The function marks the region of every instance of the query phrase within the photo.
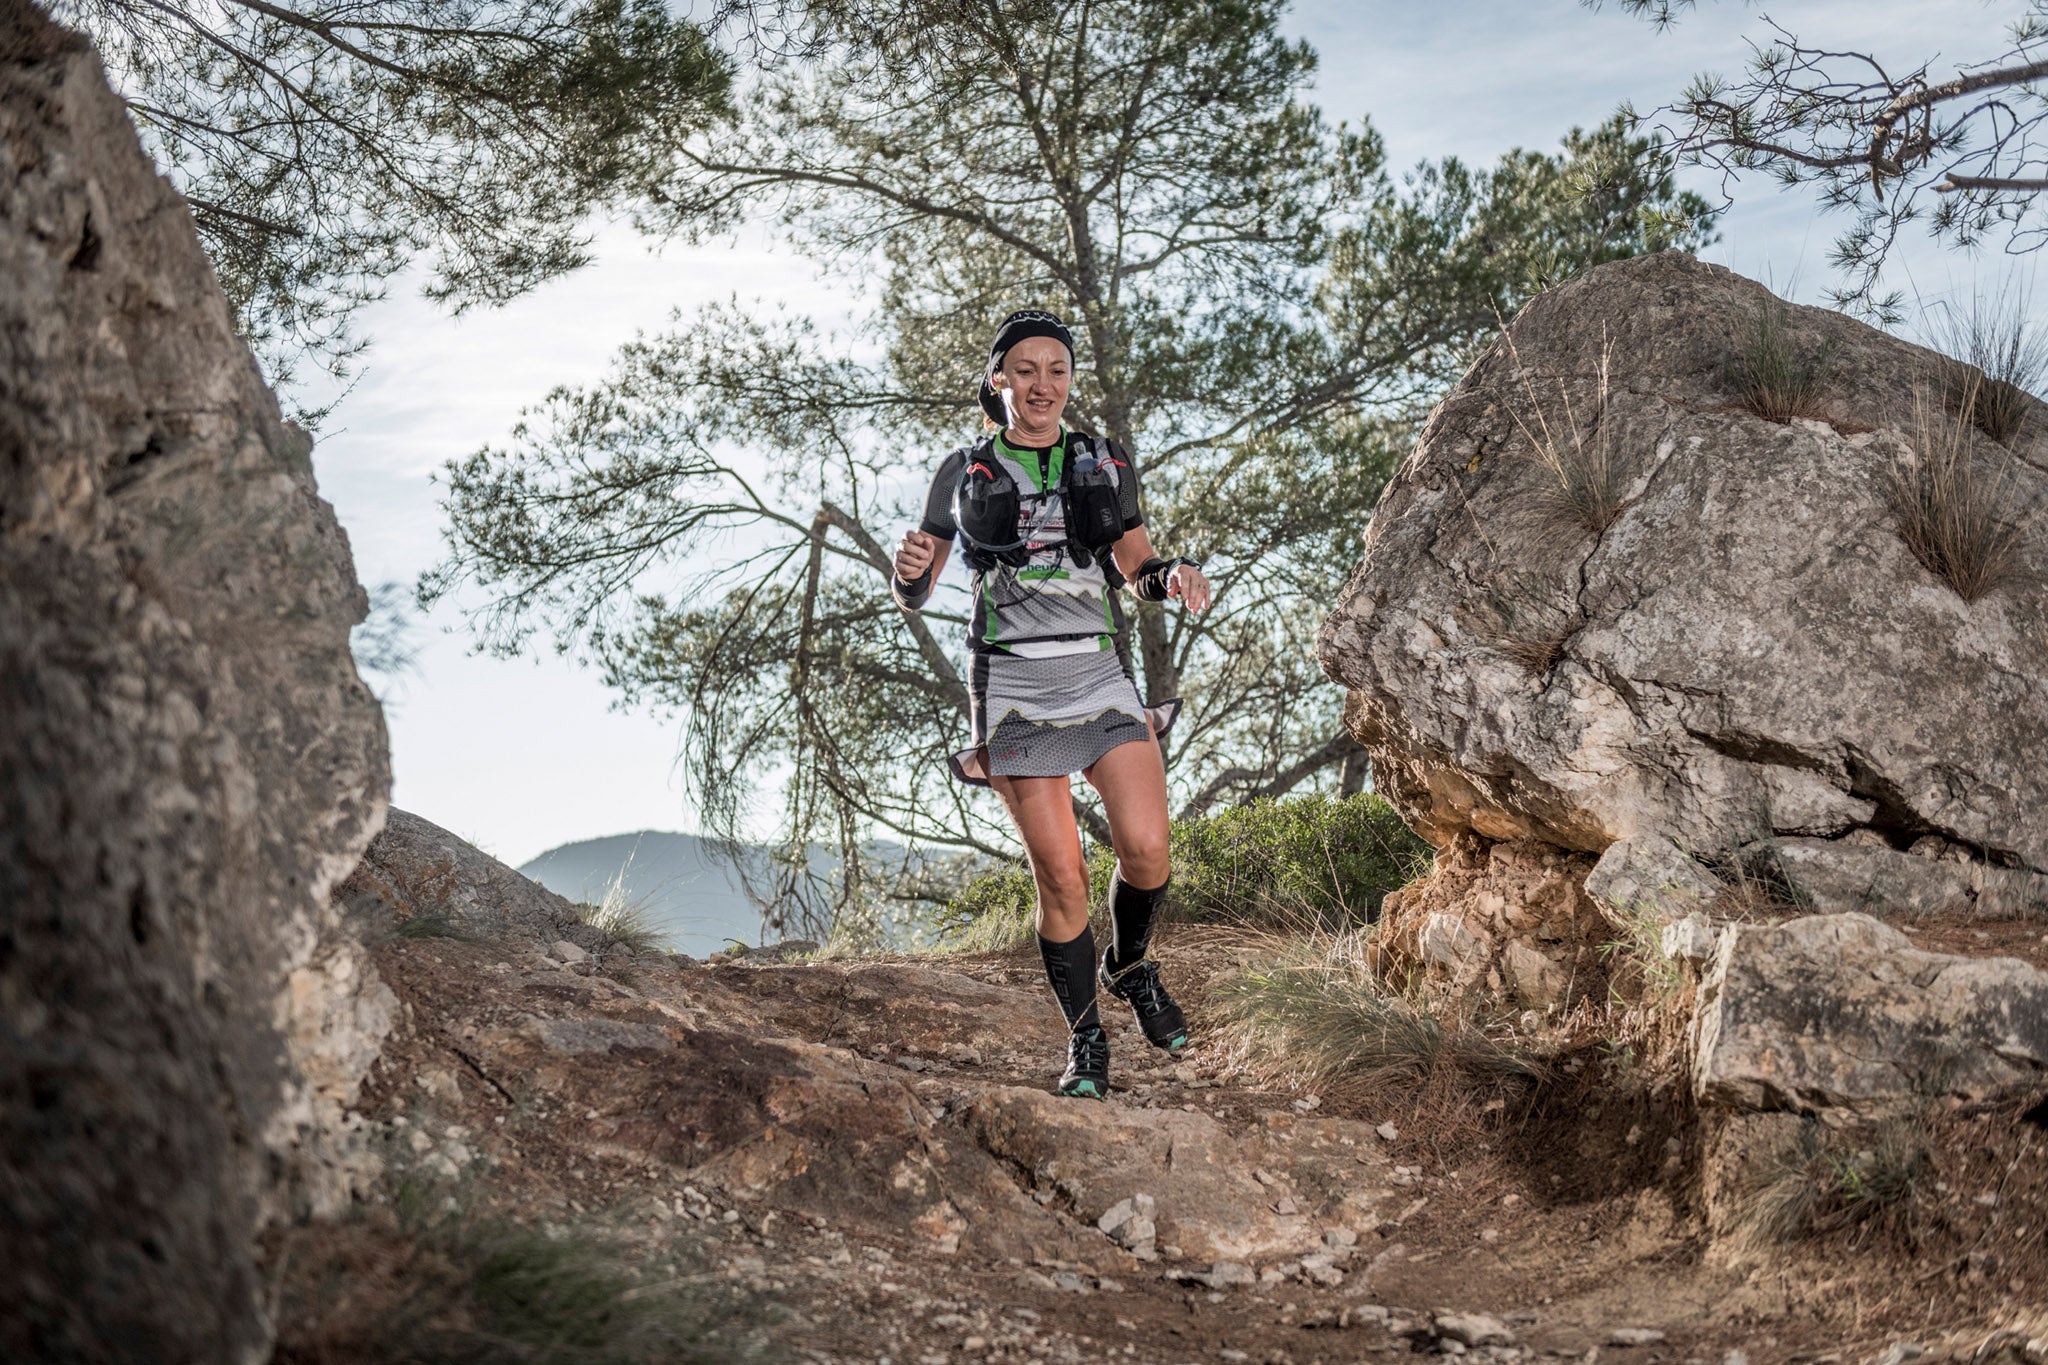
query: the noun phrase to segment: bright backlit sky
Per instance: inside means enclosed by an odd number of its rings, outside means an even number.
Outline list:
[[[806,262],[764,235],[738,245],[650,253],[645,241],[621,232],[600,236],[599,263],[500,310],[451,319],[401,286],[360,320],[374,340],[362,379],[329,421],[315,454],[319,483],[349,532],[363,581],[412,580],[441,554],[433,471],[485,444],[502,444],[519,411],[557,385],[597,381],[618,344],[664,325],[672,312],[732,296],[772,298],[828,318],[844,310]],[[1397,168],[1451,154],[1485,165],[1516,144],[1550,150],[1569,127],[1599,123],[1625,98],[1647,110],[1672,98],[1696,70],[1738,71],[1763,12],[1734,0],[1719,0],[1664,34],[1614,10],[1588,11],[1573,0],[1458,0],[1426,6],[1403,0],[1314,0],[1296,5],[1288,28],[1321,52],[1318,100],[1334,119],[1374,121]],[[414,633],[421,652],[415,673],[379,688],[388,694],[397,804],[452,829],[514,865],[562,842],[642,829],[695,829],[673,770],[681,721],[618,713],[598,679],[551,655],[507,662],[470,655],[458,614],[444,606]],[[1878,53],[1908,67],[1939,51],[1952,63],[1993,56],[2019,4],[1967,0],[1816,0],[1775,5],[1767,13],[1801,36]],[[1759,184],[1740,187],[1710,258],[1812,303],[1827,280],[1826,255],[1837,224],[1817,217],[1807,196]],[[1929,298],[1998,282],[2013,263],[1996,253],[1974,263],[1912,242],[1891,281]]]

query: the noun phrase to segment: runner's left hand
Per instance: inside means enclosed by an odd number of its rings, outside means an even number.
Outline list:
[[[1211,602],[1212,592],[1208,581],[1200,569],[1182,562],[1173,569],[1167,580],[1167,595],[1169,599],[1181,599],[1190,611],[1198,613],[1206,610]]]

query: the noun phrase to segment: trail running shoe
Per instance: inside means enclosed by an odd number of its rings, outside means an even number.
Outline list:
[[[1099,979],[1103,990],[1130,1004],[1140,1027],[1149,1043],[1170,1053],[1178,1052],[1189,1042],[1185,1016],[1161,983],[1156,962],[1146,958],[1112,975],[1106,952],[1102,959]]]
[[[1091,1025],[1071,1032],[1069,1044],[1069,1062],[1058,1084],[1057,1093],[1063,1096],[1105,1099],[1108,1087],[1109,1041],[1105,1030],[1099,1025]]]

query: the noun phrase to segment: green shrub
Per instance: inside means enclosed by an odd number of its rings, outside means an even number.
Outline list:
[[[1262,800],[1202,818],[1176,822],[1172,833],[1173,911],[1181,918],[1192,922],[1246,924],[1269,928],[1345,928],[1377,920],[1385,894],[1426,873],[1431,849],[1406,828],[1389,803],[1373,793],[1346,798],[1314,796],[1277,801]]]
[[[1365,794],[1347,798],[1313,797],[1261,801],[1173,824],[1171,850],[1173,885],[1166,913],[1183,921],[1300,929],[1342,929],[1375,920],[1386,893],[1425,873],[1431,853],[1381,797]],[[940,941],[948,951],[990,951],[1029,942],[1034,933],[1035,885],[1027,867],[1011,864],[969,880],[939,915]],[[1110,851],[1097,849],[1090,859],[1091,900],[1100,912],[1114,865]]]

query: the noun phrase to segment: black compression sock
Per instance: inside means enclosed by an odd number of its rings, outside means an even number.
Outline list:
[[[1067,943],[1055,943],[1040,935],[1038,941],[1048,978],[1071,1032],[1086,1027],[1099,1026],[1099,1016],[1096,1009],[1095,949],[1092,931],[1085,927],[1080,935]]]
[[[1123,879],[1120,870],[1111,879],[1108,898],[1113,927],[1113,938],[1107,964],[1112,975],[1137,963],[1145,956],[1156,914],[1170,882],[1170,877],[1157,888],[1141,889],[1133,887]]]

